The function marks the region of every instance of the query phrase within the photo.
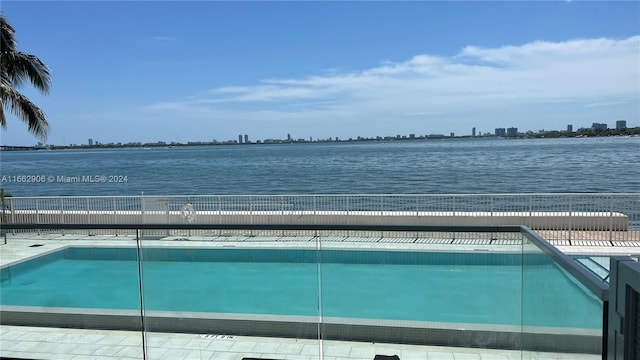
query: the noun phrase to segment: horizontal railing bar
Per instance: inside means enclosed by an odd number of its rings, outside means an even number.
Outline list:
[[[88,196],[45,196],[23,197],[12,196],[6,198],[21,199],[51,199],[90,198],[151,198],[155,197],[178,198],[204,198],[219,197],[223,198],[230,197],[240,198],[249,197],[297,197],[301,198],[324,197],[474,197],[513,196],[594,196],[598,197],[611,196],[640,196],[640,193],[489,193],[439,194],[381,194],[376,194],[255,194],[251,195],[247,194],[240,194],[236,195],[230,194],[187,195],[171,195],[161,194],[155,195],[151,194],[147,195],[134,194],[130,195],[116,195],[112,196],[108,195]]]
[[[554,247],[532,230],[525,226],[521,226],[520,231],[524,236],[549,256],[565,270],[571,274],[601,300],[604,301],[608,301],[609,297],[609,288],[608,284],[582,266],[576,263],[576,261]]]
[[[467,226],[437,225],[383,225],[327,224],[165,224],[130,224],[114,223],[90,224],[80,223],[76,224],[46,223],[25,223],[21,224],[2,224],[3,230],[105,230],[113,229],[118,230],[328,230],[363,231],[388,231],[409,232],[413,231],[436,232],[520,232],[520,227],[505,225],[498,226],[488,225]]]

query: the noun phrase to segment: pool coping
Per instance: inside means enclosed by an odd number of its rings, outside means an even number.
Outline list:
[[[442,246],[430,246],[422,244],[418,247],[379,247],[363,246],[362,243],[333,244],[323,247],[311,246],[307,243],[290,242],[274,244],[267,242],[221,242],[211,243],[207,241],[194,241],[185,246],[185,241],[168,240],[153,241],[153,246],[149,245],[150,241],[143,241],[142,250],[158,248],[187,249],[201,250],[218,249],[277,250],[310,250],[329,251],[333,250],[342,251],[369,251],[392,252],[415,252],[426,253],[443,252]],[[105,244],[58,244],[58,247],[7,262],[0,262],[0,270],[71,248],[121,248],[136,249],[138,245],[134,242],[117,241],[119,243]],[[474,245],[458,245],[448,249],[447,253],[466,254],[494,254],[515,255],[522,254],[522,245],[495,245],[490,249],[478,247]]]
[[[599,330],[479,324],[453,323],[306,316],[182,312],[160,311],[144,311],[144,324],[139,310],[123,310],[43,307],[2,305],[0,311],[3,325],[11,325],[137,331],[176,333],[210,333],[246,336],[297,338],[396,343],[407,344],[519,350],[561,352],[599,353],[601,340]]]

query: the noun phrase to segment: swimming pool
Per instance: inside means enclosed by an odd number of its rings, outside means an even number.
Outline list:
[[[13,306],[87,309],[140,310],[142,288],[144,310],[151,312],[218,314],[232,314],[279,317],[322,318],[329,322],[342,319],[387,325],[394,322],[442,324],[450,328],[479,326],[515,329],[522,326],[548,328],[601,329],[601,304],[552,263],[544,261],[544,257],[527,259],[532,266],[522,267],[523,254],[465,252],[455,253],[357,250],[202,248],[143,248],[141,266],[142,280],[139,284],[137,248],[69,247],[1,270],[0,304],[4,307]]]

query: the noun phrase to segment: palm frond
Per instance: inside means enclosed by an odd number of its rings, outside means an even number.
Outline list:
[[[17,45],[15,38],[15,30],[6,20],[5,16],[0,14],[0,51],[12,51],[16,49]]]
[[[0,84],[0,98],[2,99],[3,105],[7,105],[16,116],[27,124],[29,131],[41,140],[46,141],[49,131],[49,125],[43,111],[22,94],[9,86],[3,80]]]
[[[4,129],[6,128],[6,119],[4,113],[4,102],[1,97],[0,100],[0,127]]]
[[[18,87],[24,83],[24,81],[28,79],[34,87],[46,95],[49,91],[51,80],[50,73],[48,67],[37,57],[33,55],[17,51],[9,52],[2,52],[0,55],[0,66],[2,77],[7,79],[14,87]]]
[[[0,14],[0,126],[6,129],[6,120],[4,110],[5,105],[21,120],[26,123],[30,132],[40,139],[46,140],[49,132],[49,125],[43,111],[22,94],[15,89],[28,80],[37,89],[43,93],[48,93],[51,81],[49,68],[36,56],[18,51],[15,36],[15,30],[7,21],[4,15]]]

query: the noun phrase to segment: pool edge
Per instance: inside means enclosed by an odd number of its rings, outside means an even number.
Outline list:
[[[601,352],[601,340],[596,331],[592,332],[579,329],[573,333],[568,333],[562,329],[550,333],[543,328],[493,325],[468,327],[461,324],[450,324],[446,326],[436,323],[389,321],[364,319],[323,318],[319,324],[320,317],[236,314],[195,313],[145,311],[144,328],[149,332],[189,333],[248,336],[317,339],[408,344],[537,351],[581,353],[597,354]],[[136,310],[79,309],[18,306],[0,306],[1,325],[136,331],[143,331],[141,312]]]

